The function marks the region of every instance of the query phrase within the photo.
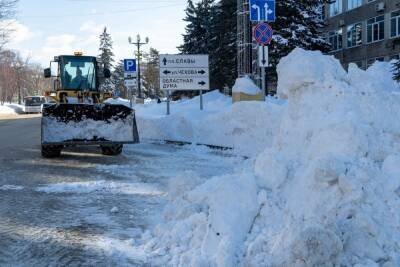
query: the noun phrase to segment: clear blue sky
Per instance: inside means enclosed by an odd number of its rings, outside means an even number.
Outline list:
[[[147,35],[150,39],[150,44],[143,49],[147,50],[150,46],[159,50],[163,53],[173,53],[177,52],[176,46],[181,45],[185,24],[183,20],[187,0],[160,0],[156,1],[140,0],[20,0],[18,7],[17,21],[14,25],[17,31],[14,35],[14,40],[7,47],[21,51],[24,56],[30,56],[32,60],[47,66],[49,60],[55,55],[82,51],[86,54],[98,54],[98,36],[103,27],[107,26],[113,38],[116,57],[121,58],[132,57],[133,46],[128,45],[127,39],[130,34],[135,40],[137,33],[141,34],[143,40]]]

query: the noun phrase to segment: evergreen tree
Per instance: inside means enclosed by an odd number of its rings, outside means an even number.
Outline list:
[[[106,26],[100,36],[100,47],[99,49],[101,53],[99,55],[101,59],[104,64],[104,67],[110,69],[113,67],[114,59],[113,46],[113,42],[111,36],[107,31],[107,27]]]
[[[233,85],[237,76],[237,20],[236,16],[237,8],[237,0],[222,0],[215,6],[215,28],[212,39],[212,48],[210,52],[213,59],[213,64],[210,65],[211,69],[213,88],[223,89],[225,87],[231,88]]]
[[[397,81],[398,82],[400,82],[400,60],[396,60],[393,64],[393,79]]]
[[[285,1],[276,1],[276,21],[270,24],[274,30],[274,35],[273,40],[269,46],[269,59],[271,68],[268,71],[268,80],[277,79],[276,67],[280,59],[290,53],[294,48],[299,47],[309,50],[319,50],[323,52],[329,52],[329,45],[323,38],[321,34],[321,29],[323,26],[323,21],[317,8],[327,0],[285,0]]]
[[[211,49],[211,37],[213,37],[215,21],[215,16],[214,0],[202,0],[193,5],[193,0],[188,0],[188,6],[186,10],[186,18],[183,19],[188,23],[185,29],[187,33],[183,34],[184,44],[178,48],[182,53],[187,54],[204,54],[208,53]]]
[[[114,89],[114,94],[120,97],[125,98],[129,98],[128,94],[127,89],[124,83],[124,64],[123,60],[120,60],[116,66],[112,74],[111,81],[111,83]]]
[[[210,58],[210,83],[211,88],[223,89],[226,86],[231,87],[235,81],[237,70],[236,56],[237,52],[237,29],[236,14],[237,4],[236,0],[203,0],[194,4],[192,0],[188,0],[188,5],[186,11],[186,17],[184,20],[188,23],[186,27],[186,32],[183,36],[184,42],[179,48],[182,53],[189,54],[209,54]]]
[[[114,61],[113,44],[111,36],[107,31],[107,28],[105,27],[99,38],[100,38],[100,48],[99,46],[100,53],[99,57],[104,65],[104,68],[110,69],[111,70],[113,66]],[[106,91],[113,91],[114,89],[113,82],[109,79],[105,79],[105,80],[101,82],[100,89]]]

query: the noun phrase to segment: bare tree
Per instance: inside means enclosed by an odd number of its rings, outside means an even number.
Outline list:
[[[8,42],[10,35],[12,31],[11,24],[11,22],[6,22],[9,20],[13,18],[14,18],[16,5],[18,1],[19,0],[0,0],[0,49]]]
[[[26,95],[43,95],[44,91],[51,91],[51,81],[44,79],[41,67],[37,65],[29,64],[29,59],[24,59],[16,52],[5,50],[0,51],[0,104],[4,104],[4,102],[11,102],[17,100],[20,104]]]

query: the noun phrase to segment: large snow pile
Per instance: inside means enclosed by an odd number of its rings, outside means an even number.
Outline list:
[[[260,88],[256,85],[254,83],[248,76],[247,76],[240,78],[236,79],[235,83],[232,89],[232,92],[235,93],[242,93],[250,95],[256,95],[261,93],[261,92]]]
[[[166,116],[166,108],[165,103],[162,104],[152,103],[148,105],[136,105],[135,107],[140,139],[152,139],[189,142],[235,148],[237,153],[249,156],[261,152],[260,144],[271,144],[272,136],[271,130],[278,127],[279,118],[281,113],[283,102],[272,98],[267,99],[267,102],[243,102],[232,104],[231,98],[222,94],[217,91],[213,91],[204,95],[204,103],[205,107],[204,111],[200,111],[200,98],[196,97],[192,99],[175,102],[171,102],[171,115]],[[264,126],[268,123],[268,127]]]
[[[199,177],[178,177],[171,183],[170,196],[171,200],[164,212],[164,222],[144,235],[141,245],[151,256],[154,264],[183,266],[400,266],[400,123],[398,117],[400,110],[400,95],[398,87],[391,79],[390,64],[377,63],[366,72],[351,66],[348,74],[333,57],[323,55],[319,52],[307,52],[297,48],[287,57],[282,59],[278,67],[279,82],[278,91],[281,97],[287,99],[287,103],[280,106],[279,122],[270,124],[268,118],[260,118],[271,112],[267,110],[257,116],[257,128],[264,128],[257,133],[272,132],[270,143],[258,143],[264,150],[238,168],[237,175],[217,177],[204,182]],[[230,123],[227,119],[218,128]],[[256,142],[264,139],[257,137],[251,141]],[[251,105],[242,107],[244,113]],[[229,113],[236,108],[230,106]],[[266,103],[267,108],[275,105]]]

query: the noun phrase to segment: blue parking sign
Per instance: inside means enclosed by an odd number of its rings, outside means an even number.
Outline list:
[[[275,0],[251,0],[249,1],[250,15],[250,20],[253,21],[261,21],[274,22],[275,20]]]
[[[134,59],[124,59],[124,71],[127,72],[136,72],[136,60]]]

